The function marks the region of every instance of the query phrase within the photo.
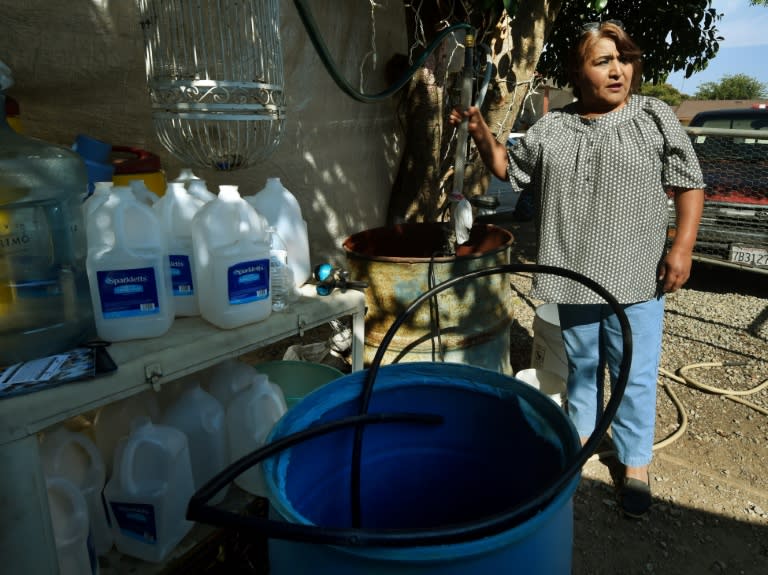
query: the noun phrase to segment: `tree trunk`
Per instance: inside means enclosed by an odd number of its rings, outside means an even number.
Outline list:
[[[431,55],[425,64],[414,76],[409,85],[405,101],[404,121],[406,125],[403,154],[390,199],[388,223],[428,221],[434,221],[440,199],[439,188],[440,171],[439,152],[441,146],[443,126],[444,92],[446,88],[435,79],[439,76],[435,72],[435,60]]]
[[[404,97],[405,119],[404,148],[399,170],[392,191],[388,213],[388,223],[428,221],[436,221],[443,216],[446,191],[452,188],[452,170],[455,152],[455,128],[445,121],[451,105],[455,105],[446,95],[454,83],[456,74],[447,74],[450,59],[463,61],[463,50],[454,50],[447,39],[441,48],[429,57],[421,71],[414,76]],[[505,141],[519,115],[523,102],[535,84],[535,69],[545,43],[562,4],[562,0],[522,0],[513,20],[504,13],[496,23],[484,30],[478,26],[477,42],[488,46],[491,50],[494,72],[482,108],[487,122],[499,141]],[[489,181],[488,169],[481,163],[475,148],[470,145],[470,156],[465,169],[464,195],[468,197],[484,193]],[[448,15],[436,13],[422,25],[423,30],[433,29]]]

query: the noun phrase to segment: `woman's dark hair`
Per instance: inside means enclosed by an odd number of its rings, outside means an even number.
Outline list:
[[[577,42],[570,52],[568,64],[569,78],[575,97],[580,98],[579,77],[588,54],[594,44],[604,38],[610,39],[614,42],[621,57],[626,61],[631,63],[633,70],[632,82],[630,88],[630,93],[635,93],[639,91],[642,80],[642,51],[618,22],[611,21],[585,26]]]

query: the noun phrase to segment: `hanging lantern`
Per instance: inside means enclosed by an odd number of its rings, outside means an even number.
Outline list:
[[[155,130],[162,145],[184,163],[192,167],[232,170],[248,167],[269,156],[277,146],[284,129],[285,115],[284,77],[279,27],[279,0],[139,0],[142,28],[144,33],[147,79],[152,105]]]

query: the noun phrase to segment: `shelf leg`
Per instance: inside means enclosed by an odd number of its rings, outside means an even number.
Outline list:
[[[364,347],[364,321],[365,311],[364,309],[352,315],[352,371],[357,371],[363,369]]]

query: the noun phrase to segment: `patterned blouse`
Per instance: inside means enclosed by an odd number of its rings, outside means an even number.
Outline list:
[[[517,145],[510,149],[508,172],[513,188],[520,191],[530,188],[534,198],[537,235],[537,263],[565,268],[588,276],[606,289],[623,305],[645,301],[658,295],[657,269],[664,255],[668,220],[666,187],[703,188],[704,184],[699,164],[689,138],[671,109],[663,101],[634,94],[625,107],[594,119],[585,119],[578,115],[574,103],[547,114],[536,122]],[[547,301],[561,303],[605,303],[604,299],[579,282],[551,274],[536,274],[531,296]]]

